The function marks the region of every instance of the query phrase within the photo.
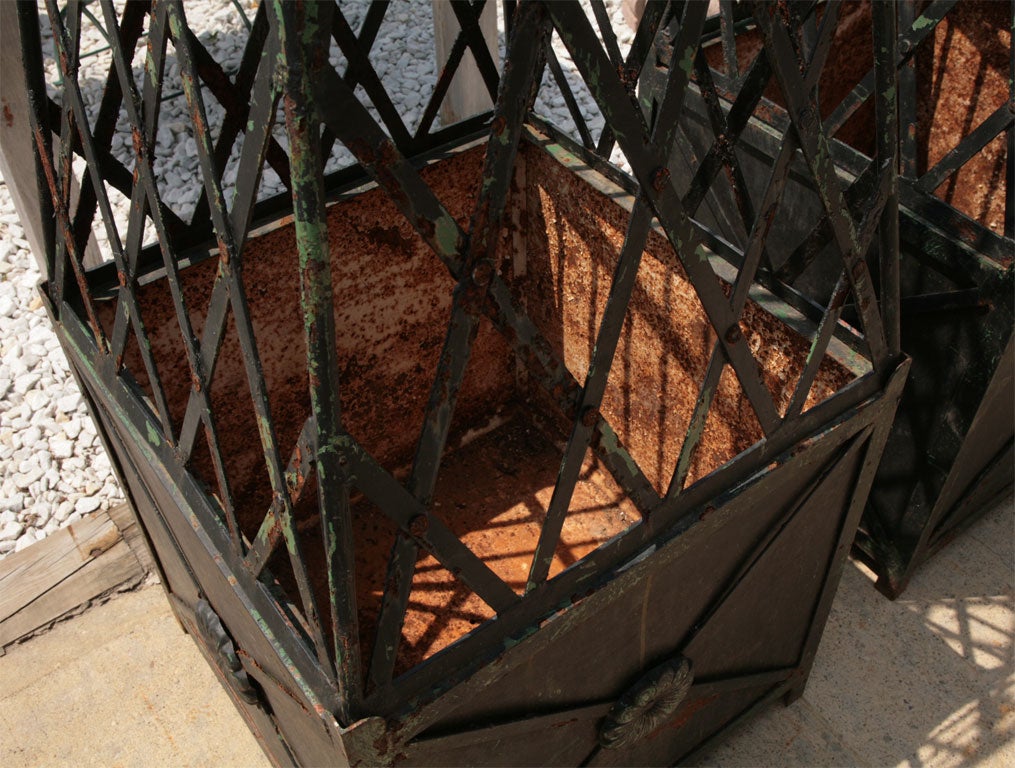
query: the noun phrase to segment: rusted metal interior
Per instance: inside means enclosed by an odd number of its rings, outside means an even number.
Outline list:
[[[860,173],[877,192],[856,200],[836,170],[814,100],[838,17],[809,3],[750,5],[763,40],[750,77],[731,85],[733,109],[713,108],[711,146],[688,173],[671,159],[697,88],[719,100],[704,63],[706,3],[650,4],[623,56],[603,3],[505,3],[509,40],[504,68],[497,72],[477,23],[484,3],[453,3],[461,30],[416,127],[403,123],[368,55],[389,5],[373,2],[357,30],[332,2],[259,5],[240,69],[227,74],[188,27],[184,3],[100,2],[111,58],[101,106],[90,114],[76,82],[82,2],[46,6],[62,81],[56,101],[44,89],[36,5],[18,6],[40,183],[56,213],[44,300],[158,562],[170,601],[276,764],[674,764],[768,702],[801,694],[909,369],[900,351],[894,5],[875,4],[876,147]],[[202,195],[189,221],[164,203],[154,159],[168,58],[178,67],[201,168]],[[704,203],[712,186],[739,175],[740,132],[770,86],[785,95],[787,123],[773,130],[780,157],[755,171],[760,192],[738,183],[739,240],[710,225]],[[772,251],[796,236],[785,192],[803,174],[832,269],[826,301],[770,280]],[[532,113],[539,87],[568,88],[551,38],[558,37],[605,122],[601,130],[579,125],[578,144]],[[456,125],[434,128],[434,119],[465,50],[472,51],[496,109]],[[636,98],[638,78],[668,42],[680,53],[650,110]],[[131,125],[135,153],[129,169],[109,152],[117,119]],[[98,226],[109,235],[111,261],[86,269],[81,254]],[[110,188],[132,202],[125,232],[111,211]],[[257,192],[270,167],[287,192],[264,199]],[[209,92],[226,111],[214,132],[206,119]],[[235,190],[226,195],[223,172],[230,155],[238,156]],[[323,173],[336,146],[349,153],[346,167]],[[75,158],[84,159],[79,196],[69,194]],[[605,162],[614,147],[626,157],[630,174]],[[319,53],[337,48],[337,65]]]
[[[348,428],[383,467],[401,479],[408,474],[446,326],[453,283],[445,268],[379,189],[373,187],[330,205],[327,218],[340,331],[335,341],[343,374],[342,409]],[[459,400],[434,504],[455,534],[520,595],[556,479],[567,427],[500,334],[487,323],[481,326]],[[560,359],[580,381],[585,378],[630,213],[614,200],[624,189],[598,175],[594,186],[533,142],[520,152],[527,184],[515,186],[512,203],[526,213],[502,232],[507,248],[501,270]],[[617,355],[619,365],[607,386],[601,410],[657,492],[664,493],[674,468],[716,336],[665,237],[653,232],[645,252]],[[308,405],[299,315],[277,308],[299,306],[299,286],[289,278],[298,268],[293,224],[279,224],[250,241],[245,283],[272,411],[281,440],[296,443]],[[227,328],[210,388],[227,475],[233,480],[238,521],[247,540],[255,538],[272,490],[258,442],[256,415],[245,395],[246,375],[235,328]],[[490,607],[459,584],[432,556],[421,554],[403,633],[402,672],[494,616]],[[640,520],[640,513],[592,454],[585,460],[550,571],[551,577]],[[763,438],[761,427],[733,376],[725,376],[688,473],[687,486],[712,472]],[[367,499],[352,498],[361,645],[372,647],[388,557],[397,530]],[[810,346],[804,337],[751,301],[740,324],[758,357],[766,384],[784,414],[792,397]],[[428,165],[421,175],[464,226],[473,205],[484,152],[481,145]],[[156,277],[137,291],[157,366],[168,370],[181,354],[169,285]],[[320,515],[312,492],[296,510],[296,525],[307,542],[307,567],[321,605],[327,606],[327,573],[320,549],[309,545],[320,536]],[[181,271],[181,286],[193,307],[207,306],[218,265],[214,255]],[[804,407],[809,409],[857,377],[830,356],[823,361]],[[190,386],[184,379],[166,384],[173,424],[182,424]],[[188,466],[212,490],[216,479],[207,452],[197,452]],[[269,565],[295,603],[299,593],[283,558]],[[149,385],[136,347],[125,360],[143,390]],[[108,324],[116,314],[115,301],[103,308]],[[195,333],[201,334],[205,318],[194,312]]]
[[[902,593],[918,565],[1011,490],[1015,475],[1012,447],[1015,430],[1015,363],[1012,350],[1015,207],[1012,192],[1015,114],[1011,75],[1015,10],[1008,2],[899,2],[899,25],[901,316],[902,345],[914,366],[853,553],[878,573],[878,588],[892,598]],[[875,191],[862,171],[874,149],[871,3],[850,2],[832,6],[840,17],[820,82],[818,103],[840,174],[851,180],[850,205]],[[827,302],[837,268],[823,251],[830,235],[820,231],[821,212],[808,177],[793,172],[781,223],[789,235],[771,244],[772,268],[760,278],[777,294],[789,286],[819,302]],[[764,38],[742,7],[724,8],[705,37],[704,56],[727,104],[735,98],[735,84],[749,75]],[[760,172],[770,165],[781,145],[770,132],[787,121],[783,95],[770,84],[739,146],[742,180],[754,195],[761,194]],[[745,237],[733,188],[725,178],[711,187],[698,216],[724,238],[737,243]],[[711,141],[708,108],[699,96],[689,102],[675,163],[691,172]],[[648,99],[661,88],[671,50],[666,41],[656,50],[659,68],[645,70],[640,91]]]

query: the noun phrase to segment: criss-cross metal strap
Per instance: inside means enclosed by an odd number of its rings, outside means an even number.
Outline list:
[[[718,277],[710,265],[703,245],[682,204],[666,166],[670,144],[653,144],[640,111],[627,95],[627,90],[614,70],[583,13],[575,5],[550,3],[548,9],[555,25],[607,120],[611,125],[640,185],[683,265],[710,321],[719,334],[724,354],[732,367],[766,434],[775,430],[780,422],[772,398],[760,378],[758,363],[748,348],[736,318],[720,288]],[[680,40],[674,46],[677,58],[670,69],[666,91],[680,92],[685,87],[692,69],[704,12],[695,21],[694,4],[690,4]]]
[[[860,316],[873,359],[880,368],[889,356],[881,318],[877,310],[875,293],[865,255],[860,249],[856,223],[850,215],[831,156],[828,137],[822,129],[818,108],[812,96],[806,89],[794,59],[789,36],[784,26],[770,17],[767,8],[760,6],[755,15],[770,59],[803,153],[816,184],[818,194],[842,257],[854,294],[859,298]]]
[[[500,230],[524,121],[532,105],[534,90],[527,87],[542,71],[541,53],[543,45],[528,48],[528,56],[518,57],[505,76],[504,92],[498,101],[479,192],[469,229],[468,247],[454,293],[448,331],[440,355],[408,484],[409,491],[424,508],[430,506],[456,403],[476,336],[485,296],[499,261],[498,247]],[[415,546],[410,538],[403,534],[396,541],[389,565],[386,594],[382,605],[370,674],[373,684],[382,684],[390,678],[395,661],[415,567]],[[518,19],[515,34],[544,34],[545,26],[537,9],[525,8]]]

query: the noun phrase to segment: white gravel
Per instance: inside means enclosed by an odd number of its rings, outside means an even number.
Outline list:
[[[123,497],[35,289],[40,277],[5,184],[0,179],[0,557],[18,551],[84,515],[121,503]],[[429,0],[391,4],[370,57],[393,101],[413,131],[421,116],[439,73],[433,54],[433,23]],[[178,96],[164,101],[158,126],[155,171],[165,203],[188,221],[199,197],[200,183],[196,147],[184,97]],[[189,0],[185,5],[188,21],[204,44],[231,75],[238,69],[247,32],[234,6],[225,0]],[[109,59],[109,52],[83,58],[80,80],[87,109],[97,112]],[[574,68],[564,47],[555,36],[554,47],[595,137],[602,129],[603,119]],[[563,99],[547,70],[535,111],[578,137]],[[113,143],[114,154],[131,169],[133,148],[125,119],[121,117]],[[621,16],[619,0],[607,1],[623,52],[633,39]],[[121,239],[125,237],[129,201],[109,187]],[[164,95],[180,91],[179,67],[170,47]],[[217,136],[225,111],[206,90],[206,105],[213,136]],[[81,51],[95,51],[105,45],[99,29],[86,22]],[[366,1],[342,4],[352,28],[358,29],[366,12]],[[227,199],[231,198],[239,150],[236,146],[224,173]],[[278,177],[269,169],[262,178],[261,196],[283,191]],[[339,143],[328,162],[329,171],[348,164],[352,158]],[[94,231],[103,257],[111,259],[106,230],[97,223]],[[48,47],[47,76],[56,97],[57,68]],[[144,38],[133,60],[139,86],[143,76]],[[276,140],[287,146],[280,119],[275,129]],[[252,20],[255,0],[241,0]],[[336,48],[332,53],[332,62],[344,67]],[[79,159],[75,167],[79,174],[86,170]],[[149,224],[146,241],[154,237]],[[613,158],[623,164],[619,151]]]
[[[0,557],[20,550],[87,513],[123,502],[123,498],[67,363],[43,309],[35,286],[41,278],[16,214],[6,184],[0,183],[0,414]]]

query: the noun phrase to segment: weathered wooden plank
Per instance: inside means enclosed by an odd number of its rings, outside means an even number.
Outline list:
[[[123,539],[118,528],[105,512],[99,512],[52,534],[44,540],[6,558],[0,565],[0,648],[29,635],[78,609],[92,600],[128,583],[139,581],[146,574],[131,548]]]
[[[446,126],[463,120],[492,108],[492,102],[472,53],[467,49],[440,109],[441,123]],[[442,69],[448,60],[453,45],[460,31],[460,25],[450,4],[444,0],[435,0],[432,4],[435,35],[435,50],[438,72]],[[479,23],[495,64],[498,60],[496,2],[489,1],[484,8]]]
[[[87,562],[111,547],[121,538],[118,530],[105,512],[99,512],[54,533],[30,548],[11,555],[0,565],[0,621],[4,620],[25,607],[39,596],[69,577]]]
[[[38,598],[19,612],[0,623],[0,648],[30,636],[48,627],[58,620],[75,615],[90,603],[116,590],[133,586],[143,578],[144,574],[127,544],[121,540],[101,556],[90,560],[70,578],[65,580]]]
[[[155,572],[155,564],[151,554],[147,540],[128,504],[122,504],[110,509],[108,515],[119,530],[122,537],[134,554],[143,570],[148,573]]]

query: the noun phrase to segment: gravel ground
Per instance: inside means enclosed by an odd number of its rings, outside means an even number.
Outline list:
[[[0,186],[0,364],[0,556],[19,550],[91,512],[120,503],[123,498],[71,373],[44,311],[36,289],[39,273],[20,226],[6,184]]]
[[[25,547],[85,515],[120,503],[124,499],[35,289],[41,277],[20,226],[7,187],[0,178],[0,558]],[[414,0],[391,5],[370,56],[396,107],[412,128],[418,122],[438,76],[433,53],[433,23],[429,0]],[[172,96],[180,90],[179,68],[170,48],[163,102],[158,128],[155,168],[164,202],[188,221],[198,200],[200,184],[196,146],[183,96]],[[236,6],[225,0],[190,0],[185,6],[188,20],[205,46],[230,75],[238,69],[247,32]],[[110,53],[100,53],[82,58],[80,81],[87,110],[97,112]],[[556,36],[553,44],[587,122],[597,137],[603,119]],[[572,120],[558,88],[547,72],[535,111],[575,135]],[[122,116],[113,141],[113,151],[129,168],[133,166],[130,132]],[[607,1],[622,50],[625,54],[633,36],[621,17],[619,0]],[[110,188],[120,239],[125,237],[129,200]],[[100,29],[86,22],[80,47],[83,53],[99,50],[105,44]],[[222,121],[224,109],[205,91],[208,119],[215,137]],[[367,2],[342,2],[350,25],[357,30],[365,14]],[[282,192],[282,184],[269,168],[261,182],[261,196]],[[327,163],[329,171],[349,164],[351,157],[339,144]],[[228,199],[236,175],[237,146],[223,174]],[[56,98],[58,70],[48,47],[47,77]],[[107,230],[96,225],[95,234],[100,252],[110,259]],[[140,85],[145,51],[143,41],[134,58],[135,75]],[[241,0],[240,6],[252,20],[256,2]],[[279,121],[274,134],[283,146],[287,144]],[[331,61],[344,65],[336,49]],[[84,173],[84,162],[77,160],[76,172]],[[619,151],[613,159],[624,165]],[[153,239],[149,224],[146,240]]]

